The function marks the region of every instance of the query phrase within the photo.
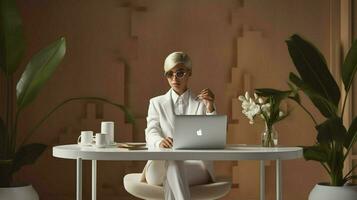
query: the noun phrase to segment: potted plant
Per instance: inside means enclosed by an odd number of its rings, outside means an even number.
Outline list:
[[[249,120],[249,124],[254,124],[254,119],[258,116],[264,121],[265,125],[265,131],[262,132],[261,139],[261,143],[262,147],[274,147],[278,145],[278,136],[277,132],[274,127],[274,123],[275,124],[285,118],[289,114],[283,112],[280,108],[280,104],[283,98],[277,95],[273,95],[267,96],[263,94],[258,91],[255,91],[258,93],[254,93],[254,98],[250,97],[247,91],[244,96],[242,95],[237,98],[242,102],[242,112]]]
[[[22,29],[22,22],[16,6],[16,1],[10,0],[0,0],[0,69],[6,82],[5,109],[6,113],[4,119],[0,118],[0,199],[23,200],[35,200],[39,199],[37,193],[31,185],[19,185],[12,182],[13,175],[25,165],[34,163],[45,150],[48,145],[37,143],[27,143],[29,139],[44,122],[59,108],[69,102],[83,99],[88,100],[99,101],[110,104],[123,110],[129,122],[133,122],[133,118],[123,105],[117,104],[106,99],[98,97],[78,97],[65,100],[51,110],[37,123],[30,129],[22,143],[17,144],[17,129],[18,121],[21,116],[22,111],[34,100],[41,89],[52,75],[64,56],[66,49],[66,43],[64,38],[62,37],[45,48],[41,50],[29,61],[16,86],[16,107],[12,88],[14,79],[13,74],[17,71],[25,50],[24,35]]]
[[[266,88],[256,90],[265,95],[276,95],[291,99],[301,106],[313,121],[317,132],[316,143],[312,146],[303,146],[303,154],[305,159],[319,162],[326,171],[330,178],[330,182],[317,184],[311,192],[309,198],[311,200],[334,200],[339,199],[350,200],[357,198],[357,186],[349,184],[350,180],[357,178],[352,172],[356,169],[357,165],[352,166],[351,170],[345,174],[343,173],[344,163],[357,139],[357,117],[354,118],[349,127],[345,127],[343,123],[343,119],[347,97],[351,87],[357,68],[357,41],[354,42],[341,66],[341,74],[346,96],[342,100],[340,89],[338,85],[330,72],[324,57],[315,46],[298,35],[293,35],[286,41],[290,56],[300,76],[294,73],[290,73],[289,78],[289,84],[290,90],[284,91]],[[323,122],[318,122],[314,117],[302,103],[299,94],[300,90],[306,95],[325,118]]]

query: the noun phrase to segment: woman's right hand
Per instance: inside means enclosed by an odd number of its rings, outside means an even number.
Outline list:
[[[173,139],[171,137],[167,137],[165,138],[161,141],[159,146],[161,147],[159,148],[171,148],[173,144]]]

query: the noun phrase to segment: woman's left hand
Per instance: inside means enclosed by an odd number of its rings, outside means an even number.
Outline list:
[[[210,113],[214,111],[215,110],[214,108],[214,104],[215,96],[212,91],[208,88],[204,89],[203,89],[196,98],[197,100],[197,98],[203,101],[204,105],[205,103],[207,113]]]

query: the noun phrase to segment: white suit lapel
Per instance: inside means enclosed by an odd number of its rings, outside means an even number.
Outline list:
[[[190,90],[189,101],[188,114],[191,115],[195,115],[199,114],[198,111],[199,106],[200,102],[200,101],[195,100],[195,96]]]
[[[165,99],[164,97],[165,102],[163,104],[164,109],[163,109],[168,119],[168,121],[171,126],[172,129],[172,131],[174,126],[173,126],[175,115],[173,108],[173,104],[171,94],[171,90],[169,90],[165,95]]]

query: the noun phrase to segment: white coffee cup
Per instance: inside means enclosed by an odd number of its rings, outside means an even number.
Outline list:
[[[102,133],[96,133],[95,138],[95,146],[98,147],[103,147],[107,146],[108,142],[107,143],[108,139],[108,134]]]
[[[108,139],[107,143],[110,144],[114,144],[114,122],[112,121],[104,121],[102,122],[101,123],[101,133],[104,134],[108,134],[108,138],[106,139]]]
[[[93,131],[81,131],[81,135],[78,137],[77,142],[80,145],[91,145],[93,141]]]

